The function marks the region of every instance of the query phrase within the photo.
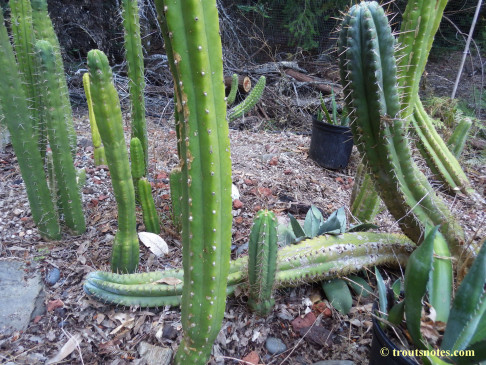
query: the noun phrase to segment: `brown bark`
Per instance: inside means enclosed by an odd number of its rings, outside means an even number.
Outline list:
[[[340,93],[343,89],[339,86],[333,86],[326,84],[326,81],[320,78],[307,75],[292,69],[286,69],[285,72],[288,75],[292,77],[296,80],[302,82],[307,82],[320,91],[325,94],[331,94],[333,88],[335,94]]]

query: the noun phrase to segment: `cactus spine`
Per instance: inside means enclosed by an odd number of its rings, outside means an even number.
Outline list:
[[[223,74],[222,51],[216,0],[187,0],[175,2],[157,0],[156,4],[161,22],[167,53],[172,52],[169,62],[173,73],[177,106],[178,133],[181,164],[182,186],[182,228],[184,283],[182,299],[182,323],[184,336],[176,356],[176,364],[205,364],[221,325],[225,308],[227,275],[229,269],[231,229],[231,166]]]
[[[396,234],[382,234],[366,232],[364,233],[348,233],[338,236],[320,236],[303,241],[298,244],[284,247],[278,250],[276,264],[275,287],[290,287],[333,278],[339,276],[346,275],[366,267],[385,264],[390,265],[404,265],[415,246],[409,239],[402,235]],[[150,306],[179,305],[183,288],[183,284],[171,285],[152,284],[164,278],[175,278],[182,279],[184,274],[183,270],[168,270],[140,274],[122,275],[97,271],[88,274],[83,289],[90,295],[101,301],[113,304]],[[230,262],[228,278],[228,292],[232,291],[238,286],[243,288],[249,284],[248,275],[250,257],[243,257]]]
[[[98,50],[93,50],[88,53],[88,66],[90,74],[90,88],[93,99],[93,108],[100,135],[102,139],[108,164],[110,171],[114,194],[118,205],[118,229],[114,240],[111,259],[111,267],[114,272],[134,272],[137,268],[139,260],[139,244],[136,230],[135,199],[134,189],[123,131],[122,118],[119,100],[113,83],[111,69],[104,53]]]
[[[261,76],[252,90],[246,99],[242,102],[230,110],[228,115],[228,119],[230,122],[242,116],[254,107],[258,102],[262,96],[264,89],[266,85],[266,80],[265,76]]]
[[[351,213],[358,221],[365,222],[372,222],[378,213],[379,213],[381,201],[374,187],[372,178],[367,172],[366,166],[362,163],[358,165],[350,201],[351,209]]]
[[[60,87],[61,80],[57,77],[53,47],[48,41],[41,40],[36,43],[35,49],[39,56],[40,70],[40,78],[45,90],[43,98],[44,115],[46,118],[54,169],[55,173],[57,190],[60,198],[60,204],[66,225],[76,234],[82,234],[86,229],[81,198],[76,180],[76,172],[70,150],[68,134],[65,122],[65,117],[62,98],[60,94],[61,86]]]
[[[355,119],[351,126],[356,144],[364,160],[368,164],[378,190],[389,211],[399,223],[404,233],[416,242],[421,242],[424,224],[443,224],[443,233],[453,253],[459,256],[464,240],[463,231],[445,204],[435,193],[423,174],[419,170],[413,161],[408,143],[404,121],[400,118],[401,108],[397,86],[397,69],[394,54],[394,40],[384,10],[375,2],[363,2],[352,7],[344,19],[339,38],[340,70],[347,108]]]
[[[33,218],[42,236],[48,239],[61,239],[60,228],[48,186],[41,156],[38,149],[37,138],[32,122],[31,116],[19,75],[15,58],[4,23],[3,14],[0,10],[0,70],[0,82],[2,86],[0,90],[0,99],[2,111],[11,136],[12,143],[26,187]]]
[[[260,211],[255,219],[250,236],[248,255],[248,266],[249,296],[248,303],[251,309],[260,315],[265,316],[271,312],[275,302],[272,297],[272,293],[275,279],[277,256],[277,225],[275,216],[272,212],[266,211]]]
[[[92,137],[92,141],[94,149],[94,162],[95,166],[102,165],[106,165],[106,158],[100,135],[98,129],[93,109],[93,105],[91,95],[90,86],[89,73],[87,72],[83,74],[83,85],[87,101],[91,133]]]
[[[153,197],[152,196],[152,189],[151,185],[145,178],[141,178],[138,182],[138,191],[143,213],[143,219],[146,230],[153,233],[158,234],[160,233],[160,224]]]
[[[144,171],[147,171],[148,157],[148,141],[145,116],[145,102],[144,95],[145,83],[144,74],[143,53],[140,34],[140,24],[138,10],[137,0],[122,0],[122,6],[123,10],[124,44],[126,52],[126,57],[128,69],[129,87],[131,105],[132,119],[132,137],[138,137],[142,146],[144,167]]]
[[[60,46],[51,21],[48,14],[47,4],[47,0],[31,0],[34,35],[36,40],[47,40],[52,46],[54,50],[56,61],[56,72],[60,82],[60,92],[62,99],[64,111],[66,128],[67,126],[71,152],[74,160],[76,153],[76,135],[72,115],[72,110],[69,97],[69,93],[64,73],[64,69]]]

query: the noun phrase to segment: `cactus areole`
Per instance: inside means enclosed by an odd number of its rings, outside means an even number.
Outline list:
[[[230,258],[231,224],[231,165],[229,143],[229,132],[226,120],[226,108],[221,45],[218,16],[215,0],[195,0],[165,1],[157,0],[156,4],[167,49],[173,51],[169,60],[173,74],[179,122],[178,131],[181,164],[182,186],[182,198],[181,202],[184,282],[181,307],[184,336],[176,357],[176,364],[206,364],[222,322],[226,301],[226,289]]]

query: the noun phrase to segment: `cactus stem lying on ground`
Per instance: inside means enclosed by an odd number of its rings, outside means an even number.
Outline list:
[[[405,265],[408,257],[415,247],[413,243],[403,235],[393,234],[366,233],[347,233],[337,236],[325,235],[303,241],[298,244],[284,247],[278,250],[274,288],[296,286],[306,283],[316,282],[335,277],[350,274],[363,268],[378,265]],[[138,274],[122,275],[98,271],[88,274],[84,286],[85,292],[97,299],[110,304],[150,306],[176,305],[180,303],[180,298],[183,288],[182,281],[178,284],[172,285],[163,284],[165,278],[182,280],[184,271],[179,269]],[[243,288],[248,286],[248,257],[243,257],[230,262],[228,278],[228,291],[230,292],[238,286]]]

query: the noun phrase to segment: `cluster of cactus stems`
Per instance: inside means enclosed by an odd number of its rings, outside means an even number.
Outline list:
[[[375,217],[379,212],[381,203],[381,200],[374,187],[373,181],[367,170],[366,165],[361,162],[358,166],[355,178],[352,192],[350,200],[350,209],[352,216],[361,222],[372,222]]]
[[[98,50],[93,50],[88,53],[88,67],[90,75],[90,88],[92,96],[94,113],[99,131],[105,150],[106,157],[110,171],[113,189],[118,208],[118,230],[115,236],[112,250],[111,267],[113,272],[133,272],[137,269],[139,260],[139,245],[136,227],[135,202],[135,194],[124,136],[122,116],[118,95],[113,84],[112,72],[105,54]]]
[[[2,34],[2,73],[4,84],[14,88],[0,97],[2,108],[12,139],[25,184],[34,220],[42,236],[47,239],[61,239],[59,220],[61,213],[67,227],[75,234],[82,234],[86,229],[76,172],[73,161],[76,149],[76,139],[64,72],[57,39],[47,12],[47,3],[41,0],[11,0],[12,18],[11,18],[13,38],[18,64],[8,38],[3,19],[0,25]],[[44,166],[47,142],[51,149],[51,173],[48,184]],[[56,199],[60,209],[56,211],[55,203]],[[49,192],[49,184],[53,190]]]
[[[174,79],[176,107],[176,126],[182,181],[181,210],[184,280],[181,308],[181,319],[184,335],[176,357],[176,364],[205,364],[220,328],[224,313],[226,300],[226,287],[229,269],[231,229],[231,166],[229,134],[226,118],[226,109],[222,57],[222,51],[216,0],[187,0],[175,2],[158,0],[156,4],[170,67]]]
[[[242,116],[254,107],[262,97],[266,84],[266,80],[265,76],[261,76],[248,96],[242,102],[231,109],[228,113],[228,119],[230,122]],[[232,84],[232,89],[230,93],[233,92],[233,89],[237,89],[237,87],[233,87],[233,81]]]
[[[93,109],[93,105],[91,95],[90,86],[89,73],[86,72],[83,76],[83,85],[87,101],[89,119],[93,145],[94,149],[94,162],[95,166],[106,165],[106,158],[100,135],[98,129]]]
[[[248,279],[249,293],[248,304],[251,309],[260,315],[264,316],[270,313],[273,307],[275,302],[272,297],[272,293],[275,279],[278,247],[277,242],[277,224],[275,216],[273,212],[263,210],[258,212],[254,222],[250,236],[248,252]]]
[[[352,7],[345,16],[339,38],[340,71],[347,107],[354,121],[351,126],[356,145],[364,161],[368,165],[377,190],[388,209],[398,222],[403,232],[415,242],[420,242],[423,238],[424,226],[442,224],[443,233],[454,255],[460,255],[464,246],[464,233],[445,203],[435,193],[426,178],[413,161],[407,137],[406,123],[402,118],[403,108],[400,102],[400,94],[398,90],[397,69],[395,57],[395,41],[383,9],[375,2],[363,2]]]
[[[278,250],[276,262],[274,288],[291,287],[347,275],[361,269],[378,265],[405,265],[410,254],[414,250],[415,246],[406,236],[398,234],[366,233],[346,233],[338,236],[330,235],[324,235],[302,241],[298,244],[283,247]],[[164,278],[172,278],[183,279],[186,270],[176,269],[139,274],[121,275],[99,271],[93,272],[88,275],[84,284],[84,289],[90,296],[107,303],[129,306],[156,307],[168,305],[179,305],[185,284],[168,285],[164,284]],[[227,293],[232,293],[238,287],[251,291],[249,280],[249,269],[252,264],[249,257],[242,257],[230,262]]]
[[[143,54],[140,31],[140,24],[137,0],[122,0],[122,10],[124,33],[124,44],[128,69],[129,89],[132,119],[131,128],[132,126],[132,137],[138,138],[142,147],[143,155],[144,177],[147,170],[148,160],[148,141],[145,116],[145,103],[144,92],[145,86]]]
[[[399,48],[397,52],[397,62],[399,75],[398,84],[401,91],[401,118],[408,123],[412,123],[413,129],[418,137],[417,142],[420,151],[435,175],[443,181],[450,190],[459,191],[474,198],[478,197],[453,153],[448,149],[446,144],[436,131],[420,100],[418,93],[420,79],[423,73],[434,38],[439,26],[447,0],[428,1],[420,0],[410,0],[403,15],[403,19],[398,40]]]

